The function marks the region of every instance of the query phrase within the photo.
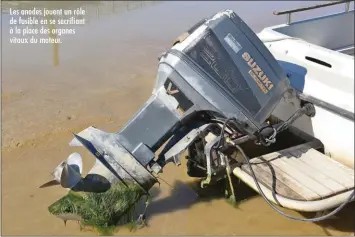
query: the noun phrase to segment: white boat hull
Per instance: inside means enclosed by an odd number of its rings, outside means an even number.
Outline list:
[[[330,31],[325,27],[331,23],[332,18],[335,23],[343,19],[347,19],[352,15],[352,23],[346,22],[342,23],[348,25],[354,24],[353,19],[354,11],[342,14],[337,14],[305,21],[292,23],[291,25],[282,25],[267,28],[257,34],[280,64],[290,76],[291,85],[299,92],[325,102],[345,111],[352,115],[352,119],[330,110],[315,104],[316,114],[315,118],[308,118],[304,116],[295,122],[294,126],[311,135],[317,138],[324,144],[326,153],[332,158],[354,169],[354,121],[353,117],[354,111],[354,55],[341,53],[341,50],[336,50],[331,48],[331,38],[328,43],[327,48],[307,42],[296,36],[303,34],[305,29],[310,29],[304,26],[308,24],[313,24],[313,28],[319,32],[312,36],[310,31],[307,31],[307,37],[315,42],[322,27],[326,31]],[[290,99],[284,99],[275,110],[273,114],[280,119],[284,120],[289,118],[300,107],[299,100],[288,101]],[[354,39],[348,38],[342,43],[349,48],[354,47]],[[342,36],[335,35],[333,41],[334,45],[340,46]],[[308,58],[318,59],[328,65],[328,67],[310,60]],[[288,32],[288,35],[279,32]],[[346,45],[352,42],[352,46]]]
[[[294,123],[293,125],[304,132],[319,139],[324,145],[326,154],[332,158],[342,163],[351,168],[354,168],[354,122],[348,119],[346,119],[334,113],[328,111],[318,106],[315,106],[316,110],[316,117],[310,118],[304,116]],[[281,101],[278,107],[274,111],[273,115],[283,120],[285,120],[301,106],[297,105],[297,101],[293,101],[294,106],[290,105],[288,101]]]
[[[354,168],[354,122],[343,118],[322,108],[316,107],[316,111],[317,115],[312,119],[313,132],[316,137],[321,140],[325,147],[325,151],[329,156],[350,167]]]

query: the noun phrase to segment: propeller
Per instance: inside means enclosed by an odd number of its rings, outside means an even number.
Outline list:
[[[83,165],[82,160],[82,158],[80,154],[75,152],[75,153],[70,154],[66,160],[61,162],[54,170],[52,173],[53,178],[54,179],[40,186],[40,188],[43,188],[52,186],[61,184],[60,185],[65,188],[72,188],[81,181],[82,177],[81,177]]]

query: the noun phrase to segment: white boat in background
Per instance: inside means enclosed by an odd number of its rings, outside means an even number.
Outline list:
[[[296,90],[302,100],[312,102],[316,108],[316,117],[310,118],[305,116],[295,122],[294,126],[322,141],[325,148],[325,153],[334,159],[354,169],[354,10],[349,10],[350,1],[333,2],[315,6],[273,13],[277,15],[287,14],[288,23],[263,29],[258,35],[287,73],[292,85]],[[337,4],[345,2],[346,7],[344,12],[314,18],[295,22],[291,22],[291,13],[303,11]],[[273,114],[280,119],[285,120],[301,106],[296,100],[291,106],[285,101],[279,104]]]

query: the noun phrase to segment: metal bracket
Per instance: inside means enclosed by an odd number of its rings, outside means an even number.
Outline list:
[[[219,136],[217,137],[216,137],[210,142],[206,144],[204,151],[206,159],[207,167],[207,178],[202,181],[201,182],[201,188],[203,188],[211,182],[212,173],[211,160],[211,152],[214,145],[220,140],[220,136]]]
[[[169,162],[173,160],[175,164],[180,165],[180,161],[179,156],[198,138],[200,134],[210,127],[213,124],[205,124],[203,125],[193,129],[190,131],[184,136],[174,145],[164,154],[165,160],[167,162]]]

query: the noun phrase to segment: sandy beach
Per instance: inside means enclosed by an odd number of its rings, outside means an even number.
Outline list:
[[[8,30],[8,16],[3,15],[2,50],[2,202],[2,235],[95,235],[96,233],[79,230],[78,224],[69,221],[65,227],[62,221],[48,213],[48,206],[63,196],[67,191],[57,186],[42,189],[38,187],[50,180],[53,169],[72,152],[80,152],[84,159],[84,172],[88,171],[94,163],[94,157],[81,147],[69,147],[68,143],[72,138],[72,133],[76,133],[89,126],[95,126],[107,132],[117,132],[150,96],[155,80],[159,54],[170,47],[174,39],[197,21],[222,9],[231,8],[244,19],[256,33],[266,26],[284,23],[285,18],[273,16],[272,11],[313,4],[313,2],[165,2],[150,4],[137,2],[133,7],[123,2],[116,2],[116,6],[109,2],[104,4],[83,2],[74,4],[84,5],[89,13],[86,17],[86,24],[75,27],[77,34],[62,36],[63,43],[59,45],[59,65],[53,66],[53,44],[10,44]],[[169,164],[165,169],[162,178],[173,187],[163,183],[152,190],[154,199],[150,206],[147,214],[149,226],[132,233],[122,227],[116,235],[345,235],[353,235],[355,219],[353,212],[354,202],[338,214],[337,218],[316,224],[292,221],[276,213],[264,202],[262,198],[247,188],[241,188],[238,197],[242,202],[235,209],[220,197],[199,198],[194,190],[195,183],[188,177],[184,168]],[[286,212],[301,218],[305,215],[291,211]]]

